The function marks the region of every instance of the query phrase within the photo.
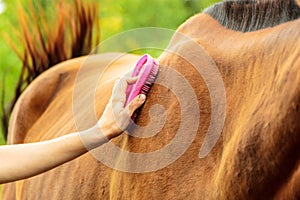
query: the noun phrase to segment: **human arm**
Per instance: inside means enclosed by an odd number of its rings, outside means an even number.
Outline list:
[[[87,152],[87,145],[89,150],[100,146],[105,143],[110,139],[115,137],[122,133],[126,128],[130,121],[130,117],[134,111],[144,103],[145,99],[144,95],[139,96],[124,108],[124,103],[126,98],[125,91],[128,83],[132,83],[137,79],[122,77],[114,87],[112,97],[107,105],[103,114],[97,124],[93,127],[85,131],[73,133],[50,140],[34,143],[12,145],[0,146],[0,184],[22,179],[30,177],[47,171],[76,158]]]

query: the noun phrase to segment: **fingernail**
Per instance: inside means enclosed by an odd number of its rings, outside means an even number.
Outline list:
[[[146,98],[147,97],[143,94],[140,94],[139,97],[140,100],[144,101]]]

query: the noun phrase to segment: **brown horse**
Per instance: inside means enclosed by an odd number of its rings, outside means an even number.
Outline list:
[[[221,136],[207,156],[199,159],[199,151],[211,123],[214,105],[209,88],[214,88],[214,78],[208,83],[191,63],[180,55],[193,55],[193,44],[176,35],[172,39],[168,48],[176,53],[165,52],[159,57],[160,69],[156,82],[166,83],[167,87],[155,83],[137,120],[138,125],[145,126],[156,121],[155,117],[161,119],[161,110],[154,110],[151,114],[151,123],[148,114],[152,105],[157,104],[164,106],[166,121],[158,134],[147,138],[138,138],[124,134],[114,140],[113,144],[129,152],[143,153],[154,152],[166,146],[175,138],[181,123],[185,123],[182,136],[187,137],[193,133],[188,129],[199,123],[195,137],[184,153],[168,165],[156,170],[140,173],[114,169],[98,162],[90,153],[48,172],[32,178],[4,185],[3,199],[300,199],[300,193],[300,86],[300,19],[300,7],[293,1],[237,1],[220,3],[191,18],[181,25],[177,31],[185,35],[204,48],[208,55],[203,51],[194,56],[207,69],[215,67],[209,55],[216,64],[223,80],[226,93],[226,117]],[[95,108],[99,118],[110,96],[113,81],[131,68],[139,57],[132,55],[122,56],[114,62],[109,63],[121,54],[100,54],[88,58],[84,57],[62,63],[41,75],[26,89],[15,106],[11,121],[8,139],[10,143],[23,143],[39,141],[57,137],[77,130],[77,118],[80,122],[80,129],[88,128],[95,122],[95,118],[89,111],[89,95],[95,93],[91,86],[99,77],[99,66],[109,66],[97,84]],[[184,89],[182,80],[170,72],[175,69],[194,90],[201,116],[199,120],[192,106],[182,103],[173,92]],[[130,160],[129,155],[121,153],[113,158],[115,163],[121,162],[130,169],[138,168],[138,160]],[[78,103],[82,107],[74,113],[72,101],[74,88],[80,88],[76,95]],[[84,79],[76,80],[76,76],[84,63]],[[146,133],[146,129],[137,128],[132,130],[134,134]],[[158,165],[162,160],[151,160]],[[190,113],[184,119],[182,113]],[[172,156],[173,152],[169,152],[165,157]],[[188,100],[193,96],[184,96]],[[220,109],[219,116],[224,114]]]

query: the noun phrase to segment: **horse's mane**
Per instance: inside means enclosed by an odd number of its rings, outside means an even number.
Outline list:
[[[19,11],[19,18],[21,29],[16,31],[21,32],[18,43],[9,42],[23,64],[19,75],[13,98],[8,105],[4,106],[4,92],[2,96],[2,126],[5,137],[8,130],[8,121],[13,108],[17,100],[26,87],[39,75],[56,64],[69,59],[89,54],[94,46],[98,44],[100,39],[100,33],[98,15],[98,5],[95,3],[82,3],[78,0],[71,1],[57,1],[57,5],[54,5],[56,9],[56,13],[51,13],[52,16],[57,16],[51,24],[43,15],[43,11],[40,5],[35,4],[33,6],[33,1],[29,1],[29,10],[26,10],[20,6]],[[21,53],[18,47],[21,42],[22,46]],[[8,36],[7,40],[10,40],[10,36]]]
[[[218,3],[203,11],[210,15],[217,20],[221,24],[227,28],[230,29],[243,32],[255,31],[269,27],[272,27],[283,23],[297,19],[300,17],[300,8],[298,4],[293,0],[242,0],[238,1],[232,0],[228,1],[225,0],[224,2]]]

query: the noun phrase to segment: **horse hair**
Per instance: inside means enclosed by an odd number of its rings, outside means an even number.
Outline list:
[[[300,8],[298,4],[293,0],[243,0],[239,1],[235,0],[228,1],[224,1],[216,4],[203,11],[208,14],[217,20],[221,24],[225,27],[236,31],[247,32],[254,31],[266,28],[275,26],[283,23],[297,19],[300,17]]]
[[[60,3],[63,1],[59,1],[53,6],[57,6],[56,20],[52,23],[46,23],[46,19],[44,15],[41,15],[42,11],[40,5],[36,5],[39,9],[35,10],[33,6],[33,0],[29,0],[29,9],[27,9],[20,7],[19,11],[21,28],[23,33],[19,39],[18,44],[23,42],[23,52],[19,51],[16,44],[12,42],[10,42],[12,49],[15,51],[22,63],[21,73],[19,75],[17,84],[15,88],[14,96],[6,106],[3,99],[0,105],[3,113],[1,117],[1,126],[5,137],[7,136],[9,119],[15,104],[20,95],[33,80],[42,73],[53,66],[63,61],[80,56],[89,54],[92,49],[99,43],[100,39],[99,21],[97,16],[98,10],[98,4],[94,2],[88,4],[78,0],[68,1],[65,3]],[[6,39],[10,40],[10,36]],[[4,99],[4,92],[2,98]]]

